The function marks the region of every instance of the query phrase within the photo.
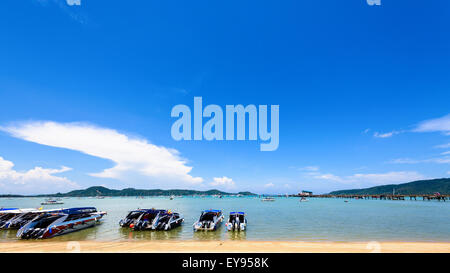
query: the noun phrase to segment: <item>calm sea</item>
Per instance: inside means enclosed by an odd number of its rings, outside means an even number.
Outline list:
[[[276,202],[262,202],[260,198],[248,197],[184,197],[171,200],[167,197],[148,197],[144,199],[115,197],[102,199],[88,198],[63,198],[64,205],[52,206],[45,206],[45,208],[93,206],[108,213],[103,219],[102,224],[92,228],[50,239],[51,240],[101,240],[105,241],[120,240],[250,240],[326,241],[441,241],[450,242],[450,202],[425,201],[351,200],[347,203],[342,199],[311,199],[307,202],[299,202],[299,198],[276,198]],[[170,231],[136,231],[120,228],[118,223],[131,209],[152,207],[173,210],[181,213],[185,219],[183,226]],[[192,226],[204,209],[222,209],[226,215],[231,211],[245,211],[248,219],[248,231],[239,233],[227,232],[223,225],[220,229],[214,232],[193,232]],[[0,207],[39,207],[44,198],[15,198],[11,199],[1,198]],[[15,235],[16,231],[0,230],[0,241],[16,240]]]

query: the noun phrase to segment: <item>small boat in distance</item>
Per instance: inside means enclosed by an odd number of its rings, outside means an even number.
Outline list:
[[[245,231],[246,229],[247,224],[247,220],[244,212],[230,212],[229,218],[226,224],[227,230],[230,231]]]
[[[308,200],[304,197],[300,197],[302,198],[298,201],[301,202],[307,202]]]
[[[261,200],[262,201],[275,201],[275,198],[271,197],[266,197]]]
[[[184,220],[179,213],[173,212],[171,210],[153,209],[140,209],[129,212],[127,216],[118,223],[122,227],[127,227],[131,228],[135,230],[169,230],[176,227],[181,226]]]
[[[41,205],[54,205],[65,204],[60,200],[62,199],[54,199],[48,198],[50,199],[46,199],[45,202],[42,202]]]
[[[224,217],[221,210],[215,210],[209,209],[211,210],[206,210],[201,213],[199,220],[194,223],[193,227],[194,231],[212,231],[217,229],[223,221]]]
[[[83,207],[81,208],[76,208],[64,209],[56,213],[51,212],[40,215],[29,222],[19,229],[16,236],[22,239],[45,239],[84,229],[95,226],[106,213],[107,212],[99,211],[93,207]]]

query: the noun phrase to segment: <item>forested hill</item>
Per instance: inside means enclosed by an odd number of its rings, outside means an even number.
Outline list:
[[[120,190],[110,189],[100,186],[95,186],[85,189],[81,190],[77,190],[71,191],[67,193],[47,194],[39,195],[37,196],[44,196],[67,197],[80,197],[103,196],[151,196],[192,195],[234,195],[238,194],[245,195],[256,195],[256,194],[249,192],[230,193],[221,191],[214,189],[206,191],[202,191],[179,189],[167,190],[155,189],[151,189],[147,190],[141,189],[128,188]]]
[[[437,192],[441,194],[450,194],[450,178],[439,178],[441,179],[423,180],[400,184],[393,185],[395,184],[388,185],[378,186],[362,189],[358,189],[342,190],[330,192],[331,195],[360,194],[362,195],[365,194],[369,195],[374,194],[392,194],[395,189],[395,194],[405,195],[414,194],[433,194]]]

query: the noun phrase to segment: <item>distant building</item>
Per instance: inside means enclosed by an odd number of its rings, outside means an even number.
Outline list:
[[[300,193],[299,194],[299,195],[304,196],[309,196],[313,195],[313,192],[309,191],[304,191],[304,190]]]

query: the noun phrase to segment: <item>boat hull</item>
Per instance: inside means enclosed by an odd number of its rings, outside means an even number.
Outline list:
[[[59,224],[52,224],[46,228],[38,229],[27,229],[27,225],[18,230],[17,237],[23,239],[46,239],[58,236],[92,227],[100,223],[101,218],[107,213],[103,212],[99,212],[89,217],[81,218],[76,220],[58,223]]]
[[[194,231],[214,231],[218,229],[221,225],[223,221],[224,217],[222,214],[216,222],[211,222],[207,227],[204,222],[199,221],[195,222],[193,226]]]

